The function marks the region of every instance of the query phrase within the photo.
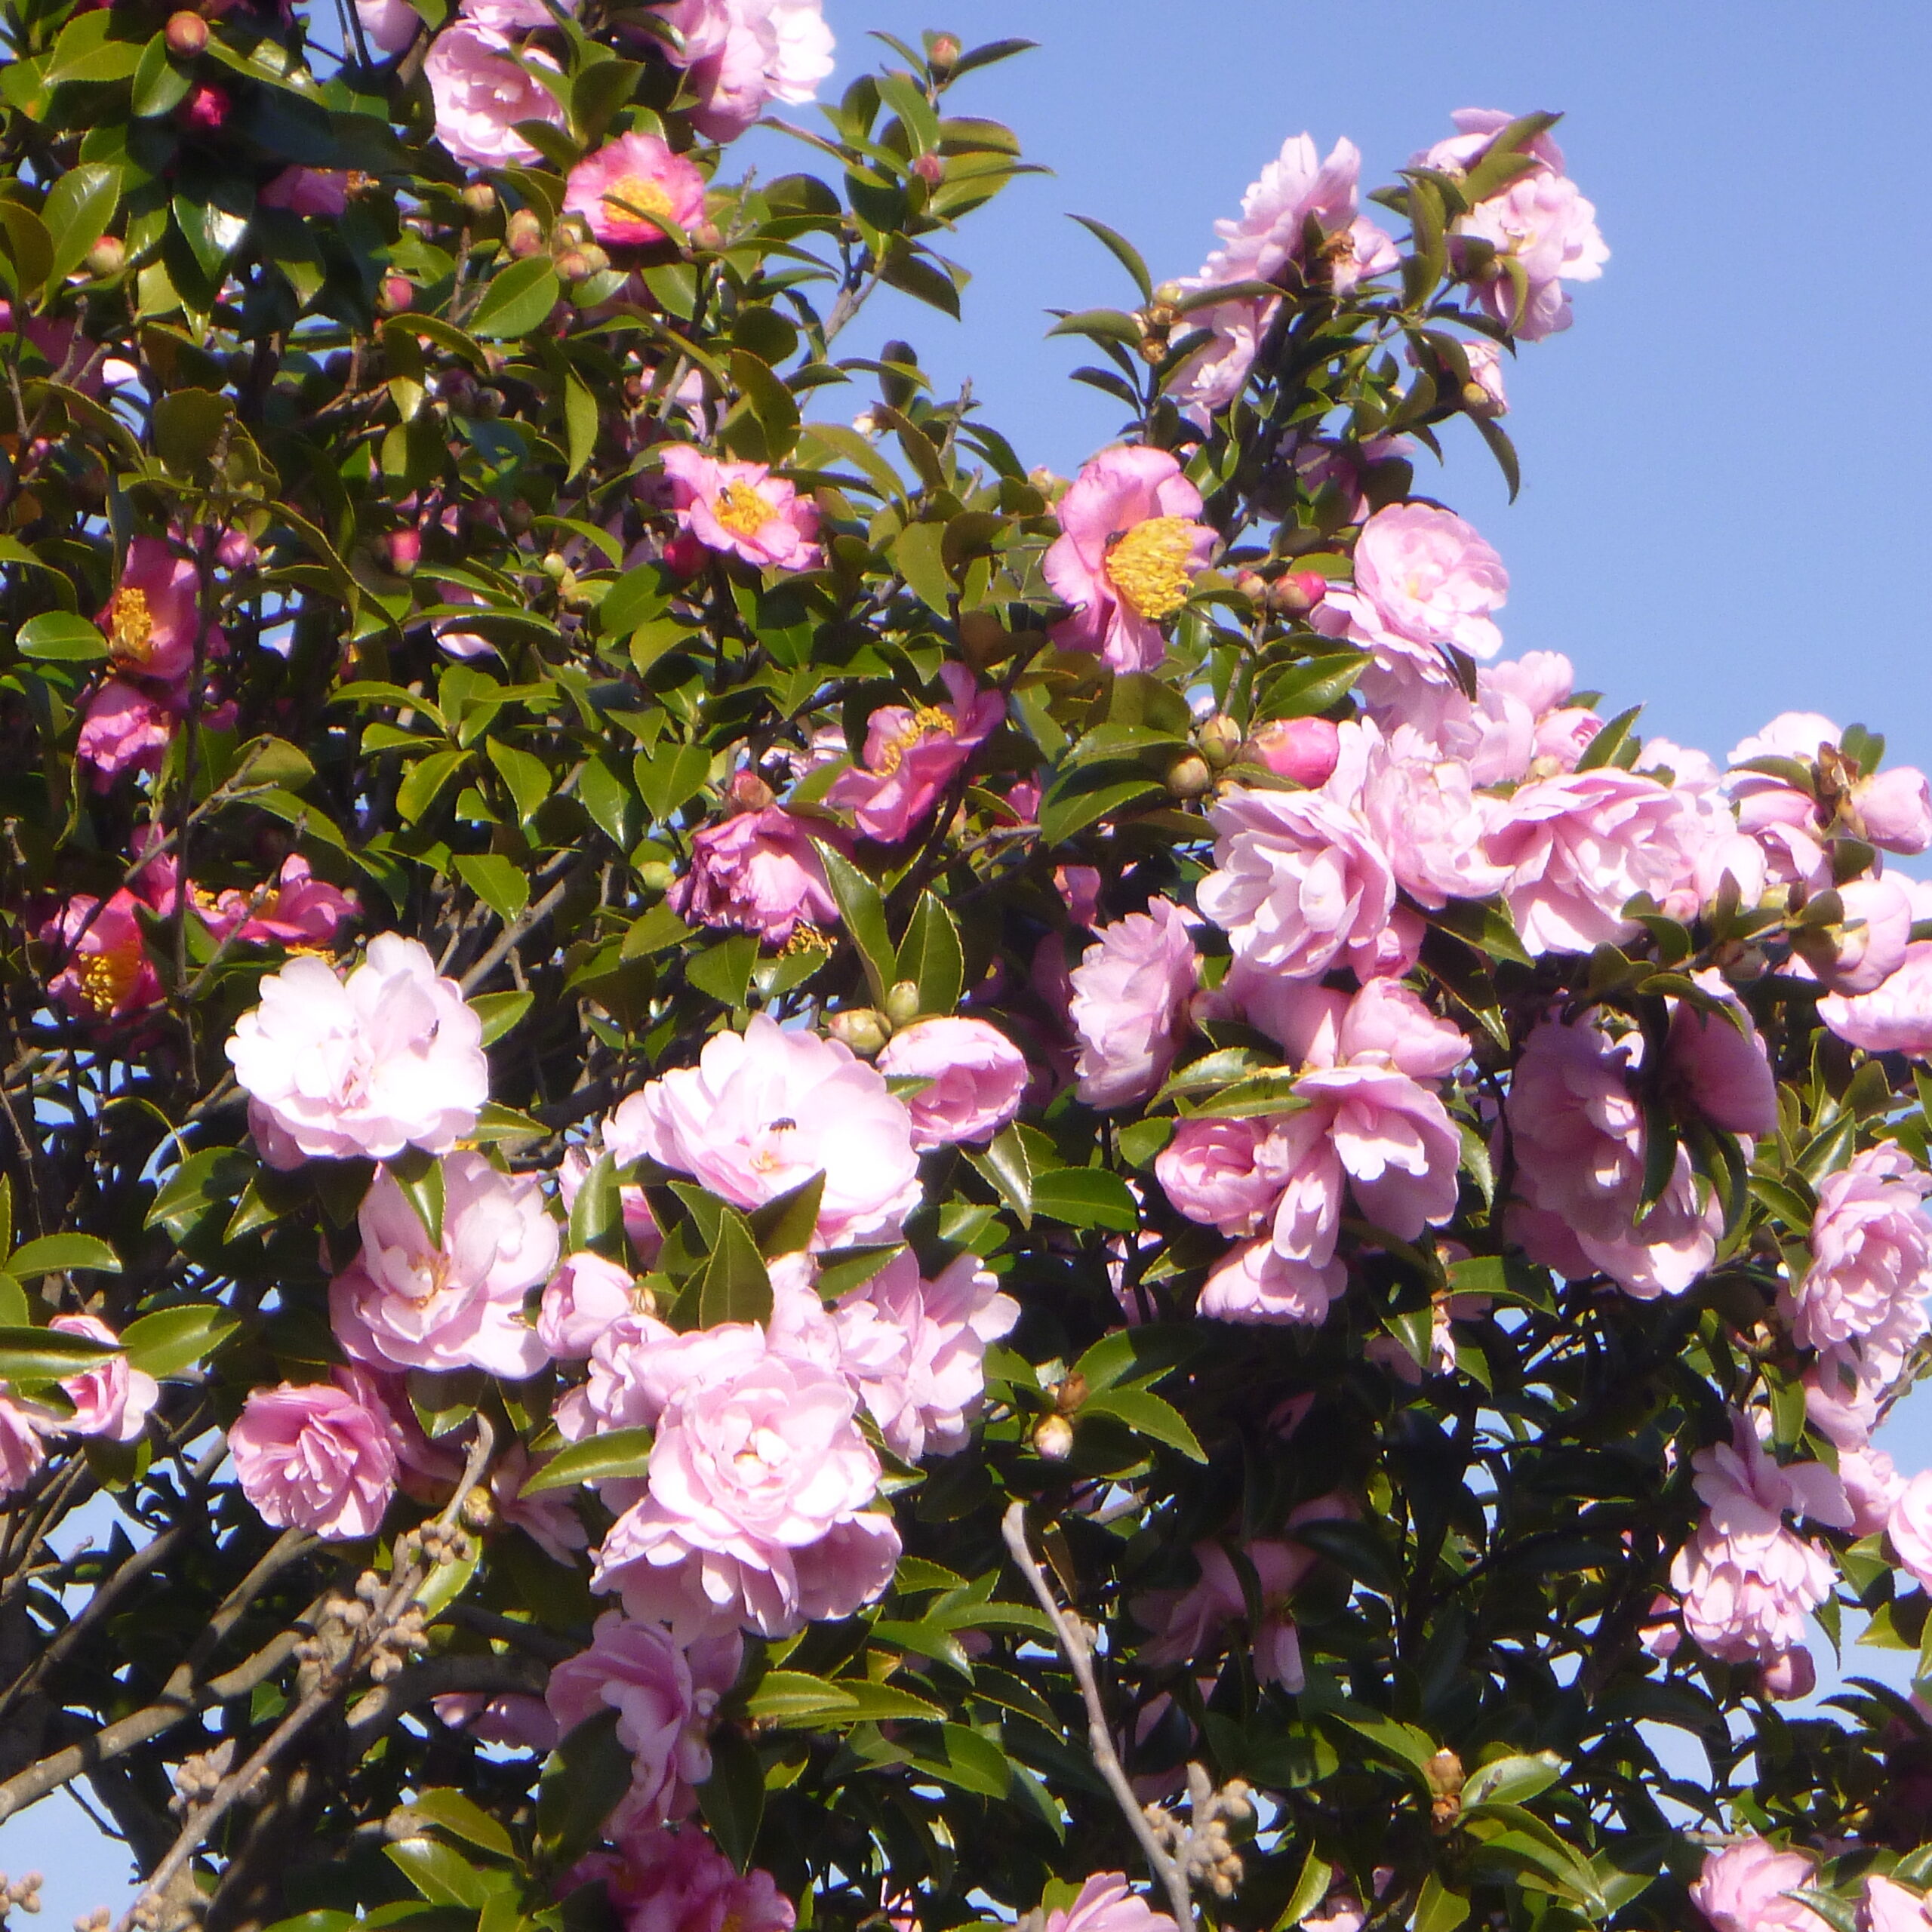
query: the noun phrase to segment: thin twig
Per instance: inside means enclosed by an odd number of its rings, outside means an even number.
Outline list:
[[[1190,1932],[1195,1921],[1186,1872],[1158,1841],[1113,1749],[1110,1727],[1094,1669],[1091,1647],[1082,1629],[1060,1607],[1028,1542],[1023,1500],[1014,1500],[1002,1519],[1002,1533],[1007,1546],[1052,1626],[1081,1691],[1088,1721],[1090,1754],[1141,1847],[1150,1869],[1165,1890],[1176,1925]]]

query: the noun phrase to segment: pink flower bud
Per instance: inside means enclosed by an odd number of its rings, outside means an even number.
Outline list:
[[[171,14],[164,29],[168,51],[180,58],[190,59],[199,55],[206,48],[210,36],[207,22],[197,13],[184,10]]]
[[[205,83],[198,83],[191,91],[177,113],[180,125],[189,131],[211,134],[219,132],[226,123],[230,106],[229,97],[223,89]]]
[[[407,577],[413,574],[420,560],[422,550],[422,540],[420,534],[413,528],[391,531],[383,540],[384,552],[390,568],[398,576]]]
[[[1321,786],[1334,772],[1339,756],[1340,743],[1338,728],[1332,721],[1320,717],[1270,721],[1255,730],[1247,743],[1247,755],[1278,777],[1291,779],[1312,789]]]
[[[937,154],[921,153],[912,162],[912,173],[929,185],[937,186],[943,180],[943,163]]]
[[[403,276],[392,275],[384,278],[380,286],[376,305],[379,312],[387,315],[407,312],[412,306],[414,292],[412,285]]]

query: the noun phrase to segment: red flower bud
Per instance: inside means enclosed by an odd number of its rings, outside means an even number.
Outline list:
[[[180,124],[189,131],[212,134],[219,132],[226,124],[230,106],[229,97],[223,89],[207,83],[196,83],[177,111]]]
[[[421,537],[417,531],[411,528],[398,530],[388,534],[383,540],[383,548],[390,568],[399,576],[408,577],[414,573],[420,560],[423,547]]]
[[[930,185],[937,186],[943,179],[943,164],[937,154],[922,153],[914,158],[911,165],[912,173]]]

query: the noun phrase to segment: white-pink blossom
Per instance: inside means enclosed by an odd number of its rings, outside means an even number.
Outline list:
[[[1071,976],[1072,992],[1069,1014],[1081,1041],[1078,1071],[1080,1097],[1092,1106],[1107,1108],[1148,1098],[1158,1088],[1172,1065],[1197,979],[1198,962],[1186,915],[1171,900],[1157,897],[1146,909],[1100,929]]]

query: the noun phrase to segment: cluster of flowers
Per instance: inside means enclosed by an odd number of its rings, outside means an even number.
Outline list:
[[[1690,1888],[1692,1900],[1715,1932],[1824,1932],[1838,1921],[1827,1918],[1795,1894],[1817,1887],[1820,1878],[1815,1860],[1803,1852],[1780,1849],[1761,1837],[1750,1836],[1709,1851],[1698,1880]],[[1856,1909],[1859,1932],[1924,1932],[1932,1924],[1932,1902],[1920,1892],[1881,1872],[1867,1875]]]

